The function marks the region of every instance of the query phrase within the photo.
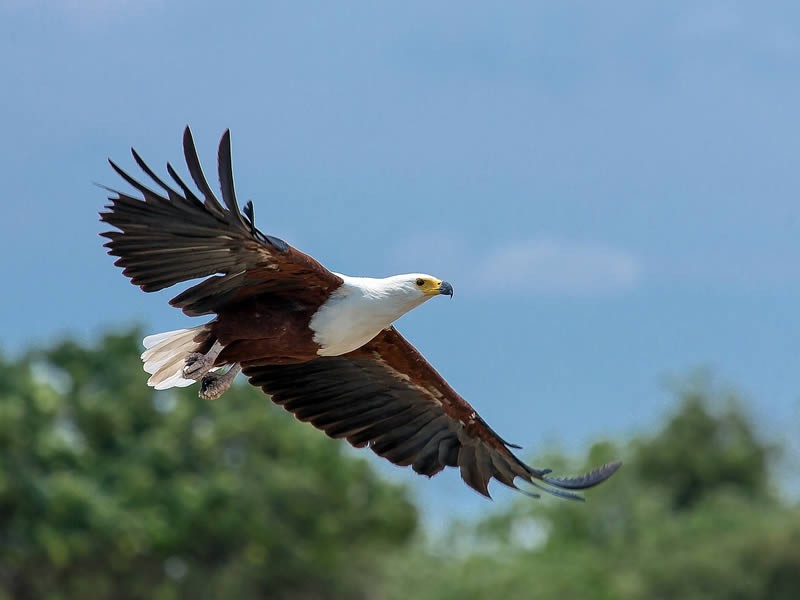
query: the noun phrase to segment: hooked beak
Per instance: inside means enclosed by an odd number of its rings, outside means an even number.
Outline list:
[[[438,293],[441,295],[447,295],[453,298],[453,287],[449,282],[443,281],[439,284]]]

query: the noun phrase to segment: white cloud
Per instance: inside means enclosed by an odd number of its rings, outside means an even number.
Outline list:
[[[607,294],[631,289],[641,278],[641,266],[638,260],[630,254],[603,244],[567,241],[549,238],[540,238],[512,242],[496,249],[478,264],[477,278],[484,285],[494,287],[505,284],[512,289],[558,294]]]
[[[420,234],[395,247],[386,257],[388,272],[418,271],[429,272],[453,281],[458,289],[478,293],[482,290],[493,290],[502,285],[509,293],[530,291],[547,294],[586,295],[618,293],[632,288],[639,282],[642,272],[641,260],[627,252],[601,243],[579,242],[549,237],[540,237],[501,244],[492,248],[478,247],[459,237],[447,232]]]

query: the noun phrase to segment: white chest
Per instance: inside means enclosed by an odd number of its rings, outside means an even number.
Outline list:
[[[317,353],[322,356],[336,356],[350,352],[366,344],[394,321],[419,303],[406,298],[397,298],[374,293],[370,289],[347,283],[335,291],[313,316],[309,325],[314,334],[314,341],[321,346]]]

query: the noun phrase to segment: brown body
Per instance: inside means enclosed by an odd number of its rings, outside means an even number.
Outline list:
[[[275,296],[262,296],[253,298],[225,307],[218,312],[218,318],[208,325],[212,337],[220,342],[224,347],[217,360],[217,365],[238,363],[244,367],[289,364],[317,359],[320,347],[313,339],[314,333],[309,327],[309,322],[318,308],[296,300],[289,300]]]

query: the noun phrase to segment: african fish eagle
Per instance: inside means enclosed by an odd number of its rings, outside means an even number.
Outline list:
[[[576,478],[551,477],[551,470],[529,467],[510,451],[518,447],[503,440],[392,325],[397,318],[437,295],[453,295],[452,285],[433,276],[417,273],[380,278],[354,277],[330,271],[312,257],[256,228],[252,201],[241,212],[234,191],[229,130],[224,133],[219,146],[218,167],[222,204],[216,197],[203,174],[189,127],[182,136],[185,160],[199,197],[168,163],[166,168],[174,183],[164,182],[132,148],[133,159],[159,190],[148,189],[109,159],[112,168],[139,193],[132,195],[107,188],[112,195],[100,219],[118,230],[101,233],[123,274],[147,293],[196,279],[203,279],[169,301],[189,316],[216,315],[211,321],[193,328],[146,336],[142,357],[149,384],[158,390],[200,382],[200,397],[218,399],[240,371],[277,404],[334,438],[344,438],[355,447],[366,447],[392,462],[431,477],[447,467],[458,467],[464,483],[489,498],[488,483],[492,478],[518,490],[517,478],[561,498],[584,499],[573,490],[583,490],[604,482],[621,464],[612,462]]]

